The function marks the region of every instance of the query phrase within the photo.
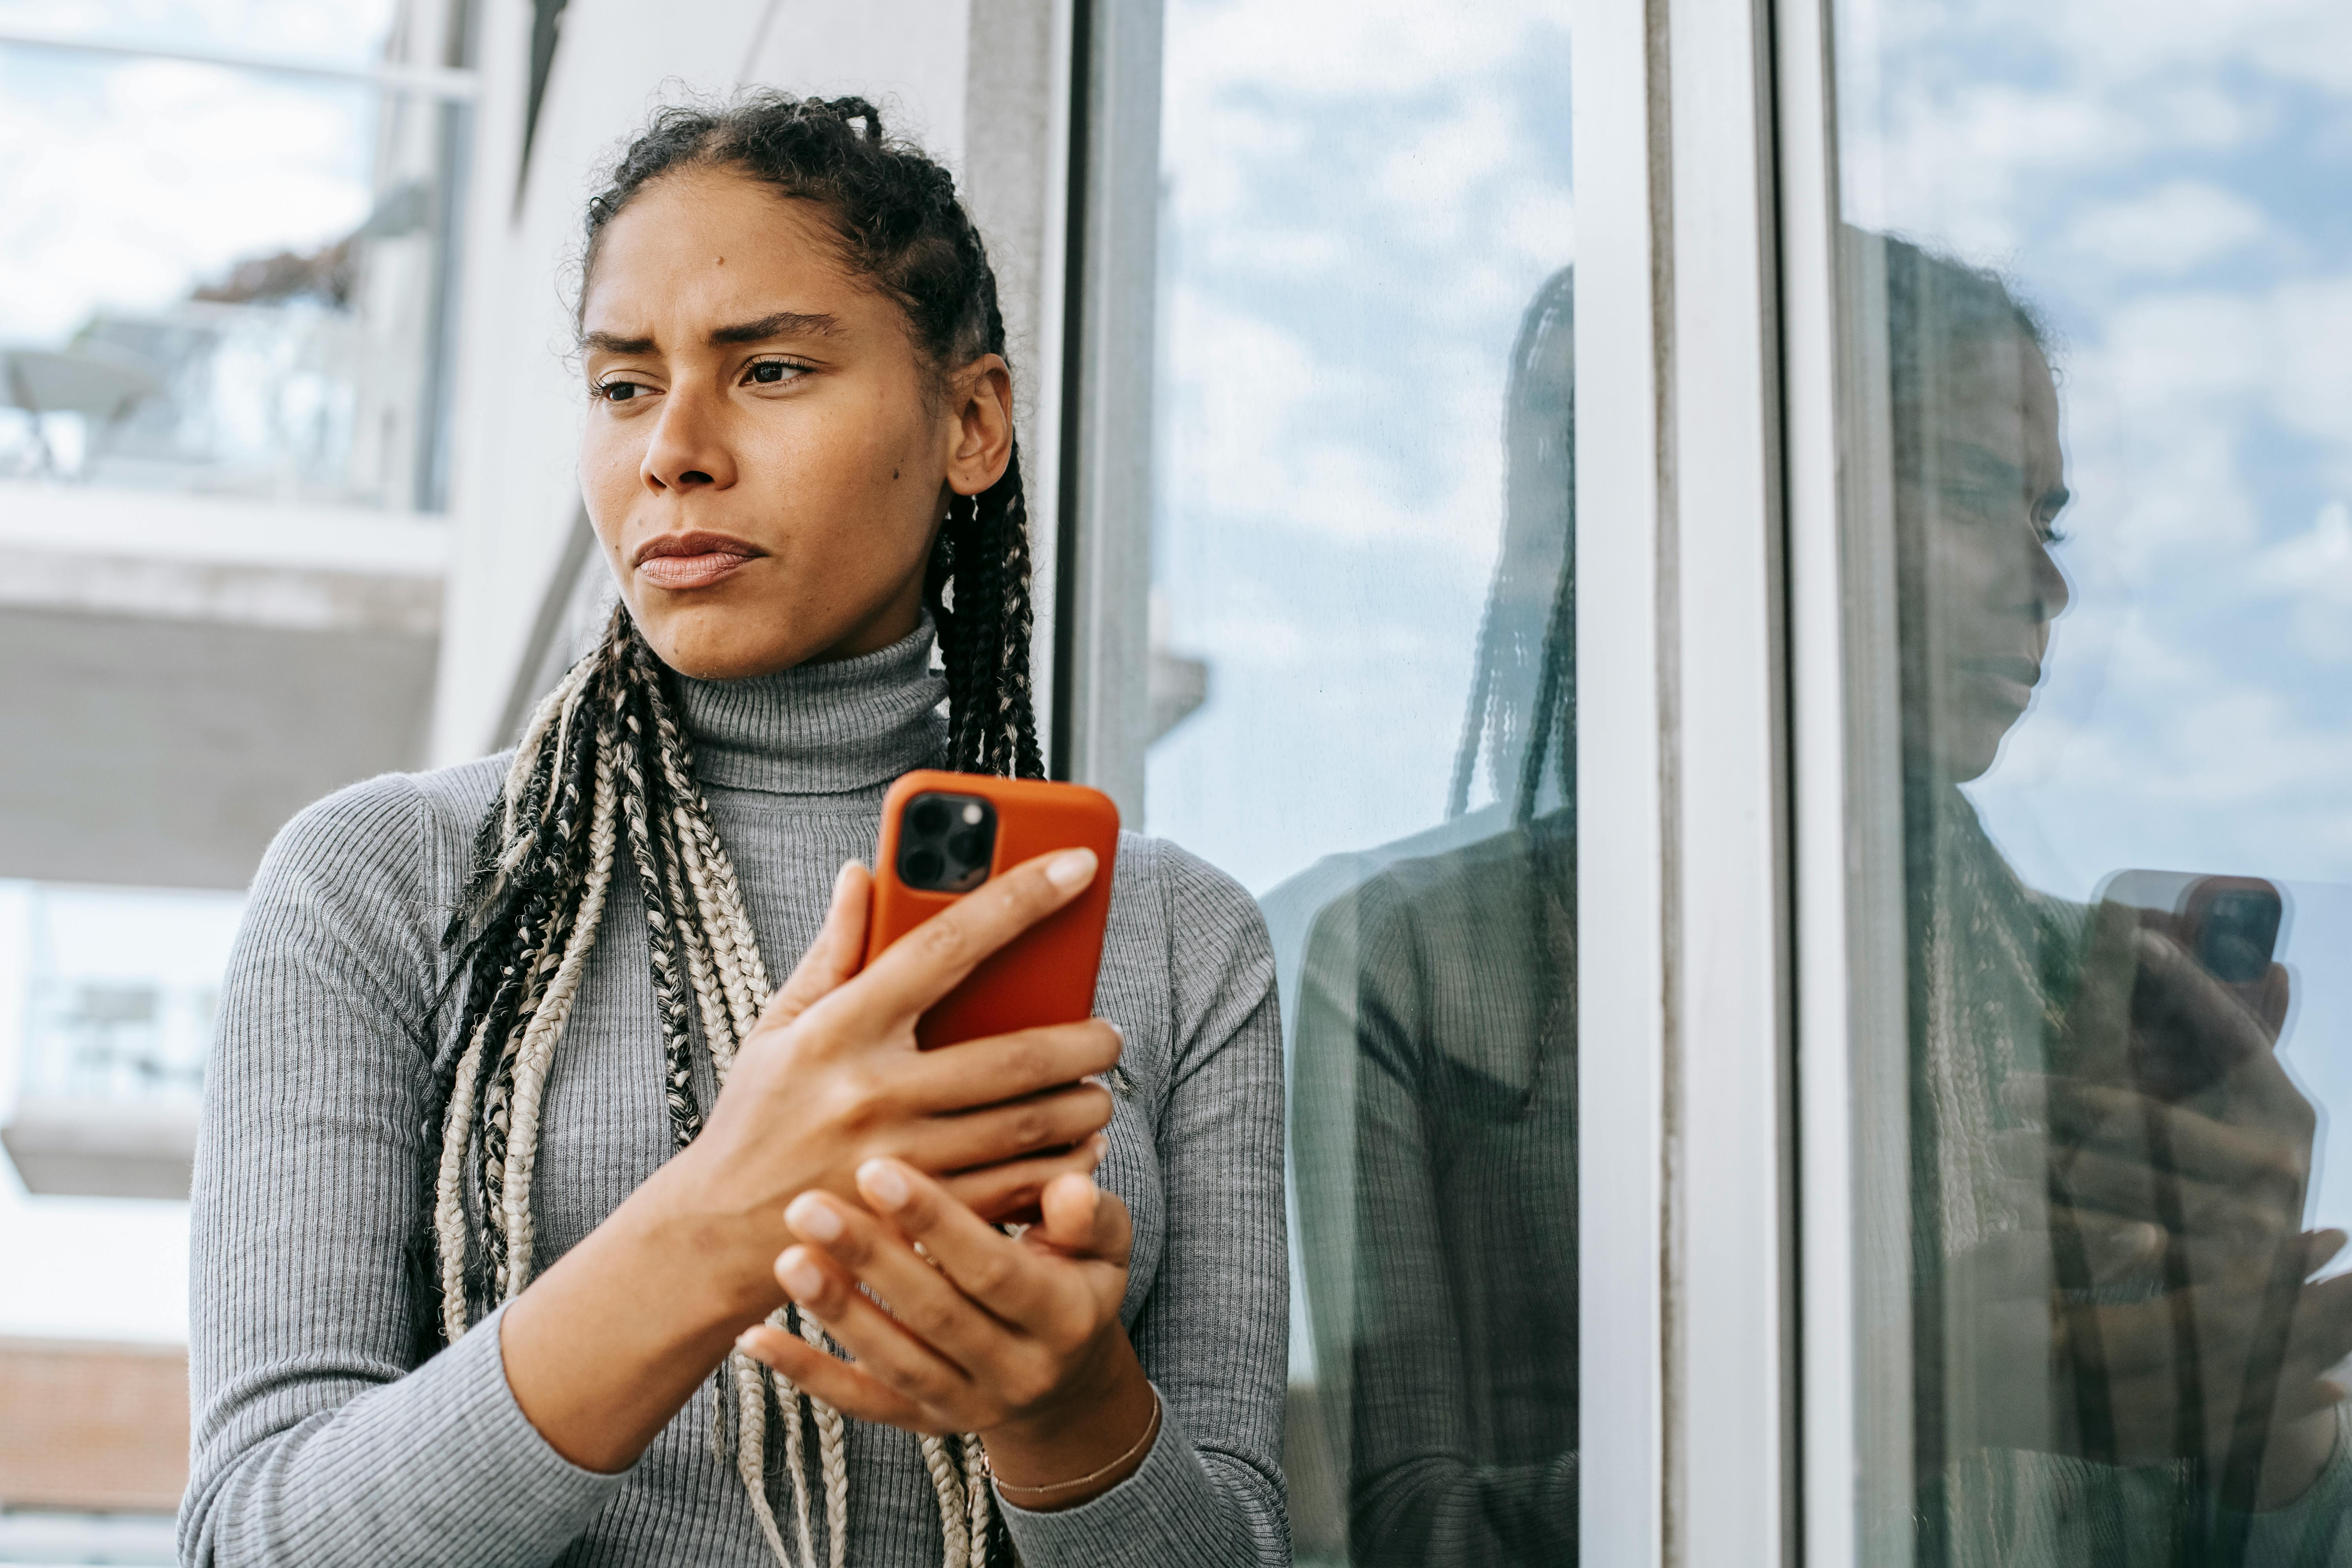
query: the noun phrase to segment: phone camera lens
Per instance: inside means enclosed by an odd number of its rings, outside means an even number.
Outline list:
[[[984,865],[988,857],[988,849],[982,834],[974,829],[967,828],[956,832],[948,839],[947,851],[951,859],[967,868]]]
[[[908,813],[907,820],[910,827],[921,837],[935,838],[946,833],[950,826],[950,815],[945,804],[935,798],[921,800]]]
[[[900,862],[902,876],[910,886],[926,889],[939,887],[944,879],[945,863],[938,852],[929,847],[917,847],[904,855]]]

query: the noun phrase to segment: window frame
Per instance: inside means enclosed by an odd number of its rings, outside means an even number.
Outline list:
[[[1045,709],[1049,776],[1087,784],[1109,795],[1130,826],[1142,823],[1149,719],[1149,618],[1161,57],[1162,0],[1062,0],[1056,35],[1068,53],[1066,248],[1058,287],[1062,307],[1061,353],[1053,396],[1058,417],[1052,547],[1034,544],[1050,593],[1040,595],[1050,688]]]
[[[1582,416],[1579,458],[1580,948],[1582,1431],[1612,1438],[1583,1446],[1581,1540],[1587,1563],[1793,1563],[1800,1548],[1794,889],[1781,306],[1771,10],[1759,0],[1585,0],[1575,11],[1575,176],[1580,224],[1579,379]]]

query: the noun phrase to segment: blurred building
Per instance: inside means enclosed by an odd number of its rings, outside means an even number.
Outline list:
[[[0,94],[39,107],[46,129],[0,183],[0,211],[34,209],[78,246],[0,225],[0,250],[48,291],[0,323],[0,1229],[12,1242],[7,1294],[52,1338],[0,1338],[0,1562],[165,1562],[188,1423],[178,1248],[153,1245],[185,1196],[216,984],[243,890],[272,834],[300,806],[352,781],[493,751],[564,662],[598,604],[572,468],[577,397],[563,287],[591,171],[663,96],[752,82],[873,95],[964,174],[995,249],[1018,353],[1055,353],[1040,337],[1067,121],[1052,102],[1057,20],[1052,0],[1001,5],[976,38],[965,0],[909,0],[857,7],[732,0],[691,13],[553,0],[383,0],[338,16],[291,5],[259,37],[249,9],[190,3],[53,25],[0,8]],[[136,1237],[130,1272],[166,1295],[121,1312],[127,1341],[68,1337],[82,1265],[118,1232]]]

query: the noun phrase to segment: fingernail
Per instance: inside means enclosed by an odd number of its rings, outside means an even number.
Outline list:
[[[871,1198],[889,1209],[898,1208],[908,1201],[909,1191],[904,1177],[891,1163],[875,1159],[861,1166],[857,1173],[860,1186]]]
[[[756,1360],[762,1360],[755,1335],[755,1331],[748,1329],[737,1337],[735,1344],[737,1350]]]
[[[778,1260],[776,1270],[778,1279],[797,1302],[812,1303],[822,1292],[824,1281],[824,1273],[803,1249],[795,1247],[786,1250]]]
[[[829,1243],[838,1239],[844,1228],[840,1216],[829,1205],[813,1193],[805,1193],[795,1198],[785,1211],[785,1218],[793,1230],[808,1239],[821,1243]]]
[[[1056,888],[1067,889],[1083,885],[1092,875],[1097,864],[1096,854],[1087,849],[1074,849],[1060,854],[1048,863],[1045,868],[1046,879]]]

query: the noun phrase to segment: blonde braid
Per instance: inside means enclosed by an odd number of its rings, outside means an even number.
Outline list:
[[[756,1522],[773,1556],[789,1568],[790,1561],[765,1485],[765,1447],[767,1385],[760,1364],[738,1350],[730,1352],[726,1368],[738,1401],[740,1428],[737,1451],[738,1471],[749,1495]],[[803,1507],[801,1523],[802,1568],[814,1568]]]
[[[555,1045],[570,1016],[583,973],[600,931],[614,860],[617,799],[610,736],[599,736],[589,841],[590,864],[581,902],[558,969],[531,1016],[515,1067],[506,1179],[503,1193],[509,1266],[504,1293],[508,1300],[520,1293],[530,1277],[534,1228],[530,1195],[535,1166],[541,1099]]]
[[[983,1447],[976,1435],[965,1434],[961,1439],[964,1487],[969,1512],[968,1526],[970,1549],[968,1568],[986,1568],[992,1523],[991,1489]]]
[[[845,1423],[839,1411],[816,1394],[803,1390],[819,1436],[819,1464],[824,1493],[828,1556],[831,1568],[843,1568],[845,1555],[847,1516],[847,1483],[845,1456]],[[814,1318],[797,1313],[803,1340],[825,1354],[834,1354],[831,1340]]]
[[[458,1066],[456,1085],[446,1114],[436,1182],[434,1222],[442,1293],[442,1329],[446,1342],[454,1344],[467,1328],[465,1270],[467,1257],[467,1216],[462,1195],[464,1167],[488,1026],[487,1019],[472,1037]]]
[[[714,1037],[714,1054],[722,1071],[731,1064],[733,1048],[755,1026],[768,992],[766,970],[743,908],[734,868],[720,845],[705,800],[691,778],[692,754],[690,742],[676,722],[667,701],[656,700],[653,710],[660,765],[673,802],[673,833],[698,906],[709,926],[712,954],[733,1020],[732,1035],[722,1052]]]
[[[792,1483],[796,1527],[803,1568],[815,1568],[812,1527],[811,1502],[806,1468],[804,1404],[806,1398],[800,1389],[781,1374],[771,1374],[780,1395],[780,1405],[786,1417],[786,1464]],[[789,1309],[779,1310],[781,1315],[789,1317]]]
[[[948,1453],[944,1437],[925,1433],[919,1436],[920,1454],[935,1491],[943,1532],[943,1568],[965,1568],[970,1548],[970,1534],[965,1489],[955,1461]]]
[[[673,826],[666,820],[660,826],[664,853],[660,856],[664,883],[672,907],[690,912],[676,923],[678,943],[707,1047],[712,1056],[715,1078],[719,1059],[732,1060],[733,1026],[728,1005],[715,981],[709,936],[703,925],[704,910],[698,901],[690,899],[680,877],[679,863],[681,857]]]

